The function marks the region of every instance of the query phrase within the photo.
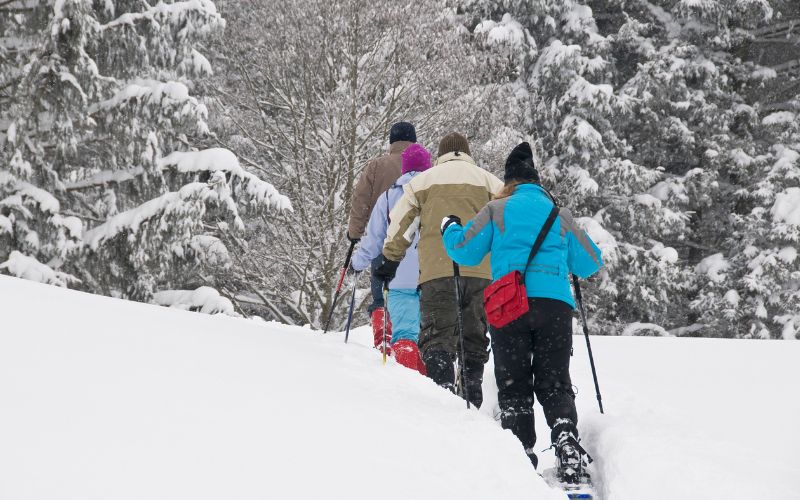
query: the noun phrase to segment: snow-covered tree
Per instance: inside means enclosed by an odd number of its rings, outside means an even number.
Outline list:
[[[453,21],[453,13],[439,0],[416,2],[413,8],[387,0],[378,2],[302,0],[295,2],[232,2],[227,13],[232,28],[219,44],[217,60],[227,71],[219,73],[215,101],[222,118],[212,123],[221,145],[237,152],[253,170],[265,165],[267,174],[292,201],[296,211],[281,215],[279,225],[263,228],[259,220],[249,220],[255,229],[246,243],[247,252],[233,252],[240,274],[235,280],[250,287],[250,293],[240,301],[259,305],[261,313],[285,321],[320,325],[328,312],[348,244],[345,233],[353,186],[368,160],[387,151],[389,128],[394,121],[405,120],[415,123],[419,140],[435,153],[439,138],[453,129],[472,135],[479,128],[493,88],[480,84],[480,68],[470,45],[462,38],[469,35]],[[346,307],[337,311],[339,320],[346,315]]]
[[[619,0],[516,1],[466,0],[458,1],[477,40],[485,36],[486,26],[513,25],[533,36],[538,52],[529,63],[518,65],[517,82],[523,82],[532,104],[529,133],[539,139],[543,153],[543,177],[564,203],[586,217],[579,220],[599,243],[608,263],[588,295],[606,333],[619,332],[626,323],[651,322],[681,332],[735,336],[743,333],[725,333],[729,323],[748,313],[736,299],[728,280],[742,275],[731,256],[738,255],[745,230],[741,216],[752,217],[740,192],[753,178],[764,179],[764,168],[781,160],[764,147],[758,91],[775,72],[741,59],[756,31],[773,22],[781,0],[723,0],[705,1],[673,0],[634,2]],[[755,278],[760,285],[793,297],[791,279],[771,284]]]
[[[290,202],[269,184],[242,169],[235,155],[224,149],[197,150],[191,146],[208,134],[206,105],[192,94],[194,80],[211,76],[211,65],[199,51],[201,41],[226,25],[211,0],[160,2],[61,0],[53,2],[22,0],[3,3],[0,9],[0,61],[2,65],[0,129],[0,267],[11,274],[31,277],[30,268],[39,269],[47,281],[78,286],[89,291],[148,301],[156,291],[210,284],[229,266],[228,253],[220,238],[244,230],[243,216],[291,209]]]

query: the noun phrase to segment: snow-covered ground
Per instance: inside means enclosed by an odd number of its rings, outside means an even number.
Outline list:
[[[0,500],[183,499],[564,499],[534,474],[517,440],[494,420],[493,377],[488,373],[484,409],[467,411],[463,403],[428,380],[391,362],[385,368],[369,343],[369,331],[357,328],[346,346],[340,334],[323,335],[300,328],[220,316],[209,316],[85,294],[0,276]],[[575,337],[574,373],[584,443],[596,459],[594,474],[605,500],[704,499],[798,499],[800,397],[800,342],[734,341],[663,338],[592,338],[607,415],[598,414],[582,337]],[[548,447],[546,429],[539,418],[540,449]],[[546,467],[553,461],[551,451],[540,454]]]

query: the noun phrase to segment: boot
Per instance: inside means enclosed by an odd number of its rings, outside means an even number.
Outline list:
[[[569,419],[558,419],[557,423],[554,427],[552,432],[553,444],[555,448],[556,462],[559,479],[565,483],[570,484],[578,484],[588,482],[588,474],[586,471],[587,464],[583,457],[585,455],[591,463],[591,458],[579,443],[576,425]]]
[[[445,351],[427,351],[423,356],[423,360],[427,370],[427,376],[439,385],[451,391],[454,391],[454,370],[453,365],[454,357]]]
[[[471,404],[480,409],[483,400],[482,393],[482,386],[484,370],[484,364],[478,361],[472,361],[467,359],[465,366],[465,373],[466,381],[465,386],[467,398]]]
[[[382,351],[384,346],[384,335],[386,338],[386,355],[392,354],[390,346],[392,334],[391,321],[389,317],[386,318],[386,332],[384,332],[384,316],[386,312],[384,307],[380,307],[373,310],[371,314],[371,324],[373,332],[374,342],[374,347]]]
[[[521,404],[516,408],[509,408],[501,412],[501,425],[503,429],[511,430],[520,441],[525,448],[525,452],[534,467],[537,468],[538,464],[538,458],[535,452],[536,435],[535,430],[533,408],[533,402],[526,404]]]
[[[406,339],[402,339],[395,342],[392,346],[393,355],[398,363],[406,367],[417,371],[423,375],[427,375],[427,371],[423,362],[417,345],[414,341]]]

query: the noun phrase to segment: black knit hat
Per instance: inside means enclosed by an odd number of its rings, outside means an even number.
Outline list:
[[[415,128],[411,123],[405,122],[400,122],[393,124],[390,130],[389,143],[391,144],[398,141],[406,141],[414,143],[417,141]]]
[[[534,164],[533,157],[533,153],[528,142],[523,142],[515,147],[509,155],[505,164],[504,182],[508,182],[512,180],[517,180],[528,181],[536,183],[540,182],[539,174]]]
[[[463,135],[456,132],[452,132],[442,138],[439,144],[438,149],[437,157],[440,157],[448,153],[455,152],[464,153],[471,156],[468,141]]]

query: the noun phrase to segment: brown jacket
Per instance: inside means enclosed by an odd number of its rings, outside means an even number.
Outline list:
[[[400,261],[413,240],[418,226],[420,233],[418,248],[420,271],[419,284],[435,279],[453,276],[452,262],[445,252],[440,231],[442,219],[449,215],[457,215],[465,222],[473,218],[503,187],[503,182],[492,174],[477,166],[469,155],[454,152],[446,154],[439,158],[434,167],[416,176],[404,186],[404,193],[390,213],[390,224],[383,252],[389,260]],[[461,267],[461,275],[465,276],[491,279],[488,255],[478,267]]]
[[[401,154],[412,142],[398,141],[390,144],[388,153],[369,162],[362,173],[354,189],[351,204],[350,216],[348,226],[348,235],[352,238],[361,238],[378,197],[393,185],[401,175]]]

